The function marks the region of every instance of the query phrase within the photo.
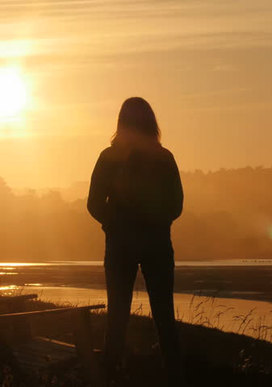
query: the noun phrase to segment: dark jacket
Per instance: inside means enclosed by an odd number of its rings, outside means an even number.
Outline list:
[[[94,168],[91,178],[87,207],[91,215],[102,224],[103,231],[132,228],[136,229],[170,228],[172,221],[181,215],[183,207],[183,191],[178,168],[172,153],[158,144],[147,150],[139,149],[123,150],[116,145],[108,147],[101,152]]]

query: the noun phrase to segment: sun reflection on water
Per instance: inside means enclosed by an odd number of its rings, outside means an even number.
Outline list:
[[[8,272],[2,271],[4,272],[0,272],[0,275],[16,275],[19,273],[13,272]]]
[[[1,297],[2,296],[9,296],[14,295],[14,293],[18,291],[19,287],[16,285],[8,285],[4,286],[0,286]]]

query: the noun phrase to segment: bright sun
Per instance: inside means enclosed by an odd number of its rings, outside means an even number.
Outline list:
[[[19,118],[22,112],[26,108],[27,98],[26,87],[24,82],[23,77],[19,69],[11,67],[7,67],[5,68],[0,68],[0,121],[7,121]]]

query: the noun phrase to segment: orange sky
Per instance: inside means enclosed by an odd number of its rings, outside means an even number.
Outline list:
[[[124,99],[131,96],[141,96],[147,99],[153,107],[162,131],[162,143],[173,152],[181,169],[190,170],[197,168],[204,170],[252,165],[271,166],[272,122],[272,23],[272,0],[175,0],[138,0],[134,2],[130,0],[5,0],[0,2],[0,102],[1,98],[1,69],[18,68],[28,98],[22,110],[8,119],[0,108],[0,174],[12,187],[26,187],[65,186],[76,180],[88,180],[99,152],[109,144],[109,138],[115,129],[118,111]]]

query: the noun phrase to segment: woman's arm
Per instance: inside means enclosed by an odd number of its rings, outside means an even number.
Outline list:
[[[167,179],[168,183],[167,192],[167,205],[170,217],[172,221],[179,217],[182,213],[183,209],[184,194],[179,172],[176,162],[172,153],[170,153],[169,157],[168,174]]]
[[[105,150],[100,153],[100,154],[92,173],[87,204],[87,208],[90,214],[99,222],[103,225],[108,223],[109,217],[108,210],[107,199],[109,192],[110,172],[109,167],[109,163],[105,154]]]

